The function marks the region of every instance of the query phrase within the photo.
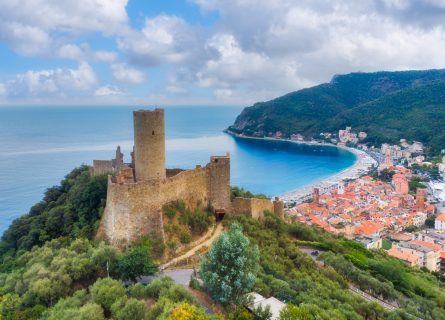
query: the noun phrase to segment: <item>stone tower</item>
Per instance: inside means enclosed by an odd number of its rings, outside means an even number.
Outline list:
[[[230,202],[231,204],[230,195],[230,157],[228,153],[226,156],[212,156],[209,165],[208,163],[209,171],[209,201],[214,210],[222,209],[226,211],[230,209]]]
[[[417,188],[416,191],[416,208],[418,212],[423,212],[425,208],[425,189],[419,188]]]
[[[319,188],[313,188],[313,203],[319,205],[319,194],[320,196]]]
[[[274,212],[279,218],[284,219],[284,202],[282,201],[277,197],[276,196],[273,202]]]
[[[134,159],[135,175],[136,181],[141,181],[155,179],[162,179],[166,177],[165,158],[165,143],[164,120],[164,109],[156,109],[152,111],[142,110],[134,111]]]

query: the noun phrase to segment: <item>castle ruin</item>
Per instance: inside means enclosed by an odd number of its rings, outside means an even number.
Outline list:
[[[131,156],[131,163],[124,163],[123,156],[118,146],[116,153],[116,158],[112,160],[94,160],[91,170],[91,175],[109,174],[106,206],[100,222],[97,236],[106,239],[112,244],[119,247],[125,247],[145,236],[156,234],[164,238],[162,209],[165,205],[181,199],[186,205],[190,209],[211,207],[219,217],[232,210],[232,204],[230,198],[230,158],[229,154],[222,156],[212,156],[209,163],[205,167],[197,166],[193,170],[166,169],[164,115],[164,109],[156,109],[152,111],[144,110],[134,111],[134,147]],[[258,205],[252,207],[248,202],[256,204],[257,200],[238,200],[234,204],[233,209],[238,209],[242,201],[243,212],[256,217],[260,217]],[[268,200],[269,204],[263,204],[259,206],[282,215],[282,202],[272,202]]]

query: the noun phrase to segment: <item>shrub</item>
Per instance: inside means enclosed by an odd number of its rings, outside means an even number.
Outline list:
[[[176,214],[176,209],[171,207],[167,207],[165,210],[165,213],[166,215],[170,220],[174,218]]]
[[[141,320],[145,318],[146,308],[144,302],[133,298],[128,299],[126,298],[121,298],[114,303],[111,308],[113,317],[113,319],[120,320],[137,320],[141,319]]]
[[[129,279],[135,281],[139,277],[143,275],[149,275],[153,274],[158,270],[156,265],[152,260],[150,253],[150,249],[148,246],[140,245],[136,245],[136,246],[129,248],[125,254],[119,259],[119,268],[122,280],[127,280]]]
[[[170,288],[174,283],[173,279],[167,276],[162,276],[164,277],[157,278],[152,281],[147,287],[147,295],[153,298],[159,298],[160,293],[163,288]]]
[[[105,310],[109,310],[115,301],[125,296],[125,289],[123,285],[120,281],[109,278],[104,278],[96,281],[96,283],[90,287],[90,291],[92,296],[92,300],[96,303],[102,306]]]
[[[191,236],[189,232],[183,231],[180,234],[180,241],[182,244],[186,244],[190,243],[191,239]]]

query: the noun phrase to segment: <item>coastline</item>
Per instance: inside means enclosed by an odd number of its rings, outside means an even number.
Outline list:
[[[297,204],[311,199],[312,197],[313,188],[319,188],[321,194],[326,193],[335,188],[337,188],[339,183],[344,180],[351,180],[356,179],[370,172],[371,168],[378,165],[377,161],[372,158],[364,151],[349,147],[337,146],[332,144],[316,142],[298,141],[287,139],[282,139],[267,137],[253,137],[237,134],[229,130],[225,130],[226,133],[237,138],[259,140],[280,141],[292,143],[317,146],[332,147],[344,150],[354,154],[356,158],[354,164],[347,168],[335,174],[322,179],[310,184],[284,193],[277,196],[286,203],[295,203]]]

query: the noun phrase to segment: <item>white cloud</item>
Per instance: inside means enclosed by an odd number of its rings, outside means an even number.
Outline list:
[[[16,75],[14,79],[5,82],[2,85],[4,89],[4,94],[10,98],[37,97],[41,96],[46,97],[54,95],[62,97],[90,91],[97,83],[96,75],[90,65],[86,63],[80,63],[77,69],[64,68],[41,70],[36,71],[30,70],[24,73]]]
[[[55,0],[9,0],[0,2],[0,40],[9,44],[13,49],[22,54],[26,55],[49,54],[54,50],[55,40],[62,33],[77,35],[87,32],[99,32],[109,35],[114,34],[126,26],[128,19],[126,11],[127,0],[67,0],[63,1]]]
[[[66,44],[61,46],[57,51],[56,56],[60,58],[81,61],[86,61],[90,60],[104,62],[109,62],[107,63],[114,62],[117,58],[117,53],[109,51],[101,50],[96,51],[90,48],[89,44],[85,43],[80,44],[82,45],[70,44]]]
[[[163,63],[179,63],[188,61],[193,55],[194,50],[199,50],[198,31],[189,25],[181,18],[175,16],[161,15],[151,19],[146,19],[144,27],[140,30],[129,30],[126,34],[119,38],[118,43],[119,48],[128,54],[131,60],[136,63],[149,66],[153,66]]]
[[[112,73],[115,79],[121,82],[132,84],[139,84],[143,82],[144,82],[144,74],[140,71],[127,65],[126,63],[117,63],[111,65]]]
[[[112,62],[116,61],[117,57],[117,54],[114,52],[102,50],[99,50],[94,52],[93,57],[95,60],[105,62]]]
[[[85,57],[83,50],[78,46],[73,44],[68,44],[61,46],[58,50],[57,55],[61,58],[63,58],[75,60],[83,60]]]
[[[334,74],[363,71],[440,68],[445,67],[442,56],[445,56],[445,9],[443,0],[367,0],[359,1],[349,0],[301,1],[283,0],[267,1],[245,0],[194,0],[205,11],[217,11],[220,17],[213,29],[213,35],[206,40],[203,45],[208,55],[202,55],[201,65],[196,62],[188,70],[196,75],[195,81],[201,86],[213,89],[215,96],[222,99],[244,99],[249,102],[271,98],[286,92],[329,80]]]
[[[105,97],[116,96],[120,96],[124,94],[125,93],[118,88],[114,86],[109,85],[105,85],[96,89],[94,95],[98,97]]]

